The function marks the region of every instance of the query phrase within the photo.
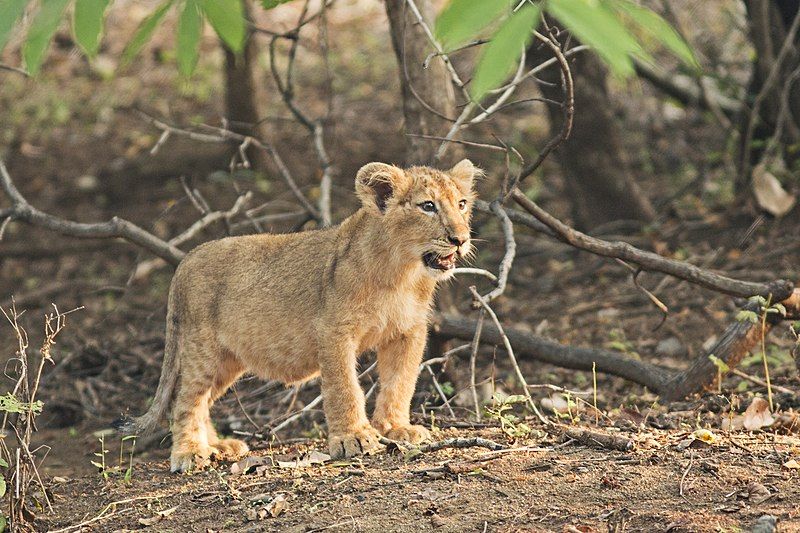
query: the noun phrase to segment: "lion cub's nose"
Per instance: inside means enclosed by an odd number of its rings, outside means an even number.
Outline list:
[[[460,236],[455,236],[449,235],[448,237],[448,241],[452,244],[458,247],[459,247],[465,243],[468,239],[468,237]]]

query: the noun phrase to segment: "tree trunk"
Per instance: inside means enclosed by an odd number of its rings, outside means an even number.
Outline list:
[[[606,82],[607,71],[597,56],[589,52],[581,52],[570,61],[574,83],[575,114],[571,136],[554,151],[563,170],[567,191],[573,206],[573,217],[577,226],[588,229],[613,220],[630,219],[649,221],[655,217],[655,212],[649,200],[643,193],[636,182],[622,147],[620,127],[613,113],[614,106],[609,97]],[[557,68],[549,68],[540,74],[540,90],[547,99],[562,101],[561,74]],[[532,67],[551,57],[548,48],[534,45],[528,52],[528,60]],[[557,131],[563,120],[561,108],[555,105],[547,105],[552,131]]]
[[[755,49],[755,59],[746,98],[746,105],[740,121],[740,152],[736,186],[738,193],[748,190],[752,168],[759,163],[770,140],[776,136],[778,154],[784,158],[787,168],[792,168],[800,156],[797,146],[800,141],[800,74],[800,33],[797,29],[800,6],[796,0],[745,0],[751,41]],[[784,49],[784,42],[791,37],[791,45]]]
[[[405,0],[384,0],[389,20],[392,43],[397,57],[401,84],[405,123],[403,132],[415,134],[445,136],[452,122],[443,117],[454,119],[456,114],[454,89],[443,60],[438,56],[430,60],[426,69],[422,66],[433,49],[424,30],[408,7]],[[406,135],[406,164],[433,164],[440,141]],[[434,10],[430,0],[417,0],[416,4],[430,27],[434,18]],[[441,163],[446,166],[455,162],[464,154],[459,145],[450,145]]]
[[[240,134],[260,138],[259,116],[253,68],[256,63],[257,49],[257,43],[249,26],[246,31],[245,43],[242,53],[238,55],[223,43],[223,47],[225,55],[225,117],[228,122],[228,129]],[[264,169],[266,164],[266,158],[262,151],[250,148],[247,153],[248,158],[253,166],[257,169]],[[243,6],[246,20],[251,20],[251,12],[249,3],[244,1]]]

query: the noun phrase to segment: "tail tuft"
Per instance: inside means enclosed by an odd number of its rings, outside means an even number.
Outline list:
[[[125,415],[116,419],[111,423],[111,427],[121,434],[126,435],[137,434],[137,426],[136,419],[129,416]]]

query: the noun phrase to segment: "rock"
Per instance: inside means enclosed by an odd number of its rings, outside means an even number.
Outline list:
[[[773,533],[777,531],[777,517],[770,515],[762,515],[755,523],[752,529],[752,533]]]
[[[688,350],[677,337],[670,337],[660,341],[655,348],[655,352],[657,356],[661,357],[680,358],[688,355]]]

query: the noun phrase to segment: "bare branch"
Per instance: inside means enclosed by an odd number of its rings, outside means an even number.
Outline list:
[[[16,188],[3,161],[0,159],[0,184],[12,202],[12,208],[0,211],[0,218],[25,222],[29,224],[42,227],[63,235],[79,238],[121,238],[138,245],[176,267],[185,254],[175,246],[159,238],[136,225],[126,220],[116,217],[104,223],[81,223],[62,219],[45,213],[30,205]]]
[[[548,213],[527,197],[517,188],[510,193],[515,202],[549,228],[558,239],[577,248],[599,255],[623,260],[634,263],[645,270],[662,272],[713,290],[734,296],[746,298],[755,295],[770,297],[777,301],[787,298],[792,292],[794,285],[785,279],[767,283],[759,283],[736,280],[701,268],[691,264],[663,257],[657,254],[639,249],[625,242],[609,242],[589,236],[571,228]]]
[[[270,156],[277,167],[283,179],[295,197],[315,220],[320,221],[322,216],[301,191],[284,161],[274,146],[266,141],[234,132],[225,128],[220,128],[208,125],[202,126],[214,132],[214,134],[207,134],[184,129],[167,123],[137,109],[136,111],[143,119],[162,131],[169,131],[173,134],[184,136],[194,140],[212,143],[228,143],[235,142],[241,145],[245,143],[265,152]]]

